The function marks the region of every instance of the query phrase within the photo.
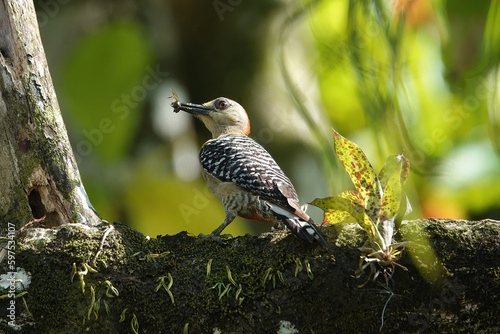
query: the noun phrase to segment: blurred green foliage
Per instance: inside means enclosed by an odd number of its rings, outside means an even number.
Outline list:
[[[61,70],[61,94],[72,112],[71,116],[81,130],[88,145],[76,145],[76,157],[87,158],[90,154],[103,163],[108,164],[125,159],[134,138],[133,134],[138,132],[138,124],[144,103],[148,95],[146,89],[141,82],[153,65],[151,46],[148,42],[146,34],[138,23],[130,20],[118,20],[107,23],[85,36],[71,48]]]
[[[500,16],[499,1],[485,2],[430,0],[363,1],[335,0],[286,2],[277,0],[226,1],[227,7],[192,0],[150,1],[76,1],[38,0],[36,4],[45,48],[60,104],[87,192],[93,204],[104,219],[126,222],[146,234],[172,234],[185,230],[195,234],[210,232],[224,220],[223,207],[209,194],[197,168],[197,149],[211,136],[201,123],[171,112],[168,89],[174,88],[184,100],[201,103],[222,95],[239,101],[248,111],[252,124],[252,136],[269,150],[294,183],[303,203],[353,188],[351,183],[334,161],[331,126],[360,146],[378,171],[387,156],[403,152],[412,164],[412,173],[406,185],[416,216],[460,218],[500,218],[500,122],[498,77]],[[234,235],[269,230],[270,225],[238,219],[226,231]],[[321,221],[321,211],[311,210],[316,221]]]

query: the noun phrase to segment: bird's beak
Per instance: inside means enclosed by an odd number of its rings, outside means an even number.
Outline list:
[[[195,104],[191,103],[185,103],[177,100],[173,102],[172,101],[171,105],[174,109],[174,112],[178,112],[181,110],[189,113],[195,115],[207,115],[210,110],[211,112],[212,108],[204,105]]]

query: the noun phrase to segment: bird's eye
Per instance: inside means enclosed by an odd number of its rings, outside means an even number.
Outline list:
[[[223,110],[228,108],[229,107],[229,103],[225,100],[221,99],[216,102],[216,105],[217,109]]]

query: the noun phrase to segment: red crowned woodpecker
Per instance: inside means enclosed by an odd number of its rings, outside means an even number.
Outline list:
[[[171,105],[175,112],[182,110],[195,116],[201,120],[212,134],[213,138],[207,141],[202,147],[200,153],[200,161],[203,168],[203,175],[214,195],[221,201],[226,213],[225,221],[212,232],[211,236],[217,236],[238,216],[258,221],[283,223],[299,238],[310,243],[316,241],[323,245],[327,245],[323,235],[312,220],[301,208],[294,186],[269,153],[259,144],[247,136],[250,132],[249,118],[243,107],[235,101],[222,97],[201,105],[197,104],[180,102],[174,94],[174,100]]]

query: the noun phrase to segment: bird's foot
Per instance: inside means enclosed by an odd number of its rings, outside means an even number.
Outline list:
[[[219,235],[213,234],[204,234],[200,233],[198,236],[198,238],[200,238],[212,240],[216,241],[220,243],[223,243],[223,239],[226,239],[233,238],[233,236],[229,234]]]

